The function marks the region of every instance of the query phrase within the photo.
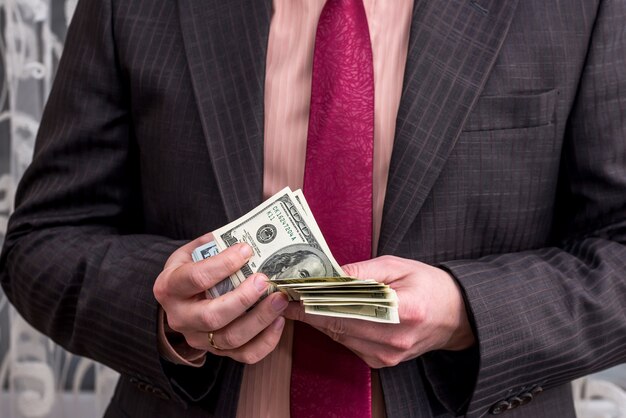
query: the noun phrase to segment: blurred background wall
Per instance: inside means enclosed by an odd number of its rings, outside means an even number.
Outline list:
[[[6,231],[6,223],[13,206],[13,198],[16,184],[30,161],[39,122],[61,52],[67,27],[78,0],[0,0],[0,245]],[[102,416],[117,380],[115,372],[90,360],[71,355],[26,324],[10,305],[0,289],[0,418],[48,417],[53,418],[94,418]],[[608,371],[573,382],[578,413],[581,418],[626,418],[626,364]]]
[[[77,0],[0,0],[0,243],[4,238],[8,216],[13,206],[13,197],[17,183],[31,159],[35,138],[43,108],[48,95],[62,49],[62,43]],[[4,294],[0,289],[0,418],[46,417],[63,418],[85,418],[102,416],[117,380],[117,373],[88,359],[73,356],[28,325],[9,304]]]

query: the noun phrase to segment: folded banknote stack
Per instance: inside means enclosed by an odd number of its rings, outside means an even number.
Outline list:
[[[265,273],[271,282],[270,291],[280,291],[286,294],[290,300],[301,301],[306,313],[320,315],[359,319],[387,323],[398,323],[398,299],[394,290],[387,285],[371,280],[363,280],[347,277],[332,255],[301,191],[285,188],[245,215],[213,232],[214,240],[195,249],[192,256],[196,262],[215,255],[229,247],[241,242],[249,244],[253,250],[253,256],[239,271],[207,291],[207,297],[216,298],[235,288],[248,277],[257,272]]]

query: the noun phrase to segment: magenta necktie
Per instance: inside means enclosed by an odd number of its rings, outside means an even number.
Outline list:
[[[310,114],[303,190],[312,211],[335,258],[341,264],[369,259],[371,254],[372,224],[372,186],[374,117],[374,89],[372,51],[367,20],[362,0],[327,0],[320,17],[315,41]],[[352,352],[310,326],[296,322],[294,332],[290,406],[292,418],[335,417],[371,417],[371,368]]]

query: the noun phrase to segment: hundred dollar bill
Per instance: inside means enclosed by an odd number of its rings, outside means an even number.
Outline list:
[[[304,278],[288,278],[271,280],[273,290],[277,290],[286,294],[291,302],[301,300],[300,296],[302,292],[313,290],[323,290],[326,292],[331,292],[333,288],[349,288],[367,286],[375,286],[379,284],[371,280],[361,280],[351,277],[343,276],[345,277],[326,277]]]
[[[215,255],[219,253],[218,247],[214,240],[195,249],[192,253],[192,258],[195,263],[199,261]],[[225,282],[221,282],[214,287],[207,290],[207,295],[213,298],[215,298],[233,289],[232,284],[227,281]],[[300,189],[293,192],[295,198],[302,210],[304,215],[309,216],[310,214],[310,210],[302,192]],[[309,219],[308,224],[312,222]],[[316,223],[313,219],[312,223]]]
[[[388,285],[378,284],[380,285],[358,286],[348,286],[344,288],[341,287],[325,288],[314,287],[298,288],[298,291],[303,295],[310,295],[312,296],[320,293],[323,294],[329,293],[337,296],[346,293],[356,294],[357,293],[361,294],[363,293],[367,294],[376,292],[389,293],[394,292]]]
[[[210,242],[199,247],[195,249],[192,253],[192,258],[195,263],[199,261],[215,255],[219,253],[219,251],[215,242],[216,241],[210,241]]]
[[[267,275],[270,280],[285,278],[332,277],[346,276],[334,258],[313,218],[306,213],[303,203],[298,200],[289,188],[285,188],[249,213],[225,226],[212,232],[219,252],[242,241],[248,244],[253,248],[253,254],[249,261],[235,274],[228,279],[222,290],[232,290],[253,273],[261,272]]]
[[[288,295],[290,300],[301,300],[307,313],[393,323],[398,321],[398,300],[395,291],[386,285],[372,280],[362,280],[346,276],[332,255],[301,191],[294,191],[286,188],[261,205],[237,220],[213,232],[215,240],[196,248],[192,254],[193,261],[199,261],[212,256],[235,244],[245,242],[253,248],[253,255],[249,261],[240,271],[207,290],[207,295],[214,299],[233,289],[253,273],[261,272],[267,275],[271,284],[267,292],[280,291]]]
[[[305,312],[308,314],[357,319],[366,319],[370,321],[384,323],[399,323],[398,308],[366,305],[330,306],[312,305],[314,306],[305,305]]]
[[[337,276],[333,277],[308,277],[294,278],[290,277],[282,278],[275,278],[270,280],[278,287],[303,287],[308,286],[312,287],[340,285],[341,286],[360,286],[372,284],[378,284],[378,282],[371,280],[361,280],[353,277],[345,276]]]
[[[365,293],[342,293],[338,294],[328,291],[330,292],[312,294],[308,293],[300,293],[300,299],[304,302],[324,302],[328,301],[337,302],[357,302],[366,303],[375,302],[386,302],[393,303],[394,299],[390,297],[390,293],[381,292]]]
[[[368,302],[360,301],[347,301],[343,302],[337,301],[303,301],[302,304],[305,308],[313,306],[316,307],[332,307],[340,310],[345,307],[349,309],[354,306],[358,306],[360,307],[365,306],[380,307],[393,309],[397,307],[393,303],[384,301],[373,302],[367,301]]]
[[[293,195],[296,200],[301,207],[303,211],[306,216],[310,216],[312,212],[311,211],[301,189],[297,189],[299,190],[293,191]]]
[[[215,241],[211,241],[197,248],[192,252],[192,258],[195,263],[202,260],[218,254],[219,252]],[[227,280],[223,280],[225,281],[220,282],[213,287],[206,290],[207,297],[216,298],[225,293],[229,291],[231,287]]]

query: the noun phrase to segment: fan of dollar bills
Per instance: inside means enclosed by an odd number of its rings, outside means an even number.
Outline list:
[[[237,243],[245,242],[253,248],[253,256],[239,271],[207,291],[208,296],[215,298],[235,288],[246,278],[259,271],[267,275],[272,285],[269,291],[280,291],[288,295],[290,300],[299,300],[304,305],[306,313],[329,316],[360,319],[386,323],[399,323],[397,294],[387,285],[371,280],[361,280],[346,276],[332,255],[301,191],[285,188],[239,219],[213,232],[214,240],[195,249],[192,256],[196,262],[212,256]]]

